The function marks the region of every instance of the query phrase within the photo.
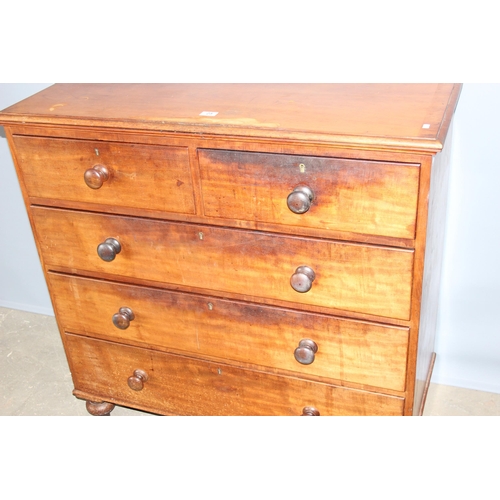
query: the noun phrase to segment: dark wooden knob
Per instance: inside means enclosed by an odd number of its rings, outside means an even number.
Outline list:
[[[106,166],[99,164],[85,171],[84,175],[84,179],[87,186],[92,189],[98,189],[102,187],[103,183],[109,179],[109,171]]]
[[[124,330],[130,326],[130,321],[134,320],[135,316],[133,312],[130,308],[126,307],[121,307],[118,313],[114,314],[112,318],[113,324],[118,328]]]
[[[135,391],[139,391],[143,389],[144,385],[144,383],[148,380],[148,376],[146,372],[142,370],[138,369],[136,369],[133,374],[133,375],[128,378],[128,385],[131,389]]]
[[[290,283],[293,289],[298,292],[303,293],[308,292],[311,288],[313,282],[315,278],[315,272],[310,268],[306,266],[301,266],[296,269],[290,280]]]
[[[312,407],[304,407],[303,409],[302,416],[320,416],[320,413],[316,408]]]
[[[301,364],[308,365],[314,362],[315,358],[315,354],[318,350],[318,346],[313,340],[307,339],[303,339],[299,342],[299,346],[295,349],[294,354],[295,359]]]
[[[287,200],[287,205],[289,209],[293,212],[297,214],[302,214],[308,211],[314,198],[314,194],[312,190],[307,186],[298,186],[288,195]]]
[[[103,243],[99,244],[97,248],[97,252],[100,258],[105,261],[109,262],[114,260],[117,254],[121,253],[121,245],[117,239],[111,238],[107,238]]]

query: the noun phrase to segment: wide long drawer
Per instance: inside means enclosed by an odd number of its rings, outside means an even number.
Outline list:
[[[322,415],[402,415],[404,399],[376,393],[343,388],[327,384],[232,367],[224,364],[202,361],[183,356],[173,355],[72,335],[66,335],[66,343],[75,389],[75,394],[131,406],[159,413],[183,415],[297,415],[310,412],[311,407]]]
[[[164,349],[238,362],[242,362],[289,371],[304,376],[312,375],[382,388],[404,391],[408,342],[408,329],[340,319],[328,316],[196,295],[108,282],[99,280],[48,273],[49,283],[54,299],[60,325],[65,331],[149,347]],[[308,339],[315,344],[306,344]]]
[[[32,214],[45,265],[49,268],[63,266],[75,272],[79,270],[104,273],[118,277],[129,277],[222,292],[228,292],[252,297],[274,299],[298,304],[319,306],[401,319],[409,319],[413,260],[413,251],[294,237],[288,237],[256,232],[87,213],[38,207],[33,207]],[[109,258],[111,249],[109,239],[118,241],[121,249],[112,261],[103,261],[95,250],[103,243]],[[305,271],[304,266],[312,269],[314,276]]]
[[[213,150],[198,150],[201,173],[204,214],[212,217],[264,222],[299,227],[411,239],[415,237],[415,230],[420,168],[415,164],[276,154]]]
[[[16,154],[29,197],[90,203],[114,207],[118,206],[176,213],[195,214],[194,197],[188,152],[187,148],[95,141],[32,137],[15,135],[14,140]],[[107,176],[103,176],[103,167],[107,172]],[[86,182],[94,187],[89,187]]]

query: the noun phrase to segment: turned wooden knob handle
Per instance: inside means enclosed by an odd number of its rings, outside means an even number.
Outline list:
[[[302,214],[308,211],[314,198],[314,194],[312,190],[307,186],[298,186],[288,195],[287,200],[287,205],[289,209],[293,212],[297,214]]]
[[[320,416],[320,413],[316,408],[312,407],[304,407],[303,409],[302,416]]]
[[[295,349],[294,354],[295,360],[302,364],[308,365],[314,362],[315,358],[315,354],[318,350],[318,346],[313,340],[309,339],[303,339],[299,342],[299,346]]]
[[[112,320],[114,325],[118,328],[124,330],[130,326],[130,321],[134,320],[135,316],[133,312],[130,308],[126,307],[121,307],[117,313],[113,315]]]
[[[102,187],[103,183],[109,179],[109,171],[106,166],[99,164],[85,171],[84,175],[84,179],[87,186],[92,189],[98,189]]]
[[[301,266],[296,269],[290,280],[290,283],[293,289],[298,292],[303,293],[308,292],[311,288],[313,282],[315,278],[315,273],[312,269],[307,266]]]
[[[142,370],[138,369],[136,369],[133,374],[133,375],[128,378],[128,385],[131,389],[135,391],[139,391],[143,389],[144,385],[144,383],[148,380],[148,376],[146,372]]]
[[[100,258],[105,261],[109,262],[114,260],[117,254],[121,253],[121,245],[117,239],[111,238],[107,238],[103,243],[99,244],[97,248],[97,252]]]

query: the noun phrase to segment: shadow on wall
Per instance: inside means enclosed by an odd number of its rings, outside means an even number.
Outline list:
[[[0,137],[5,139],[6,138],[6,134],[4,128],[5,127],[0,126]]]

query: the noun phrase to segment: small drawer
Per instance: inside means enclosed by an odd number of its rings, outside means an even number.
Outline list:
[[[217,150],[198,150],[201,175],[204,214],[210,217],[262,222],[314,229],[322,229],[370,235],[414,239],[415,232],[420,165],[397,163],[318,157]]]
[[[54,299],[61,328],[69,332],[112,340],[123,343],[170,350],[178,352],[229,360],[289,371],[301,376],[311,375],[382,388],[404,391],[408,342],[408,329],[357,321],[345,320],[323,315],[202,296],[48,273],[49,283]]]
[[[195,214],[195,207],[188,152],[187,148],[79,140],[18,136],[14,136],[15,151],[22,173],[29,197],[97,204],[113,207],[117,206],[174,213]]]
[[[195,225],[38,207],[32,207],[32,214],[44,263],[48,269],[64,267],[72,272],[79,270],[107,274],[109,278],[133,278],[197,288],[203,291],[227,292],[258,300],[263,298],[304,305],[337,309],[407,320],[410,314],[412,274],[414,252],[409,250],[276,235],[249,231]]]
[[[223,364],[163,353],[67,334],[65,339],[76,395],[123,404],[162,414],[193,415],[300,415],[304,414],[337,415],[402,415],[404,399],[371,392],[348,389],[327,384],[233,367]]]

